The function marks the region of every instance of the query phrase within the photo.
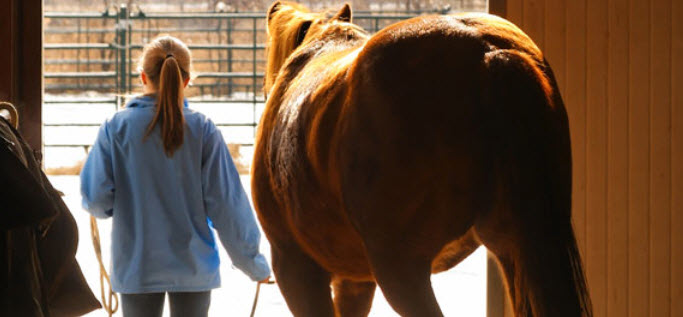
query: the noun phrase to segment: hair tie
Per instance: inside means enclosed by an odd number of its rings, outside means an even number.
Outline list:
[[[173,54],[167,54],[165,59],[168,59],[170,57],[174,57]]]

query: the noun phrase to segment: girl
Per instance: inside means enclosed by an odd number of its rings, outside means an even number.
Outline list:
[[[267,281],[270,275],[268,264],[259,250],[260,233],[255,221],[251,207],[223,138],[213,122],[200,113],[189,109],[183,93],[190,79],[191,56],[188,47],[176,38],[163,35],[145,47],[140,62],[140,71],[145,95],[130,100],[125,108],[103,124],[81,173],[81,188],[84,208],[97,218],[112,217],[112,290],[121,293],[123,317],[161,316],[165,295],[169,294],[171,316],[207,316],[211,289],[220,287],[219,260],[216,242],[209,226],[215,228],[234,265],[255,281]]]

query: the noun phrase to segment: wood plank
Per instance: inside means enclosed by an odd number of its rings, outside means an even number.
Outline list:
[[[586,67],[586,5],[585,1],[567,1],[566,21],[572,20],[572,27],[567,29],[566,62],[566,89],[563,95],[569,118],[572,147],[573,180],[572,199],[572,209],[573,221],[578,243],[585,264],[585,246],[586,189]]]
[[[524,0],[507,0],[506,13],[506,19],[514,23],[519,27],[523,29],[522,9]]]
[[[630,56],[629,71],[629,127],[630,131],[629,144],[629,247],[629,293],[628,297],[629,309],[629,316],[635,317],[648,316],[650,312],[649,307],[650,280],[649,260],[650,256],[649,241],[649,200],[650,190],[649,183],[650,165],[649,161],[650,145],[649,141],[650,123],[649,93],[650,87],[649,31],[650,21],[649,10],[650,0],[630,0],[629,27],[629,52]]]
[[[7,48],[0,50],[0,69],[3,69],[3,76],[0,76],[0,101],[10,101],[16,93],[15,92],[15,87],[13,79],[12,81],[14,70],[14,64],[12,61],[14,60],[15,50]],[[0,11],[0,43],[13,43],[15,37],[17,32],[14,26],[13,17],[15,9],[14,3],[10,1],[9,3],[3,4],[4,9]]]
[[[531,38],[541,50],[544,50],[545,22],[545,0],[523,0],[523,29]]]
[[[628,186],[628,65],[629,61],[628,46],[628,37],[629,13],[628,2],[617,0],[609,0],[608,6],[609,12],[608,23],[610,38],[609,36],[608,111],[608,163],[607,222],[608,247],[607,252],[607,304],[605,316],[628,316]]]
[[[489,0],[488,3],[488,9],[489,13],[497,15],[501,17],[506,17],[507,15],[507,1],[505,0]]]
[[[566,74],[566,65],[565,61],[566,57],[566,43],[567,39],[566,32],[567,27],[566,22],[566,4],[567,0],[546,1],[545,18],[545,27],[544,52],[545,56],[552,68],[559,87],[562,94],[565,90]]]
[[[589,1],[587,8],[587,45],[590,49],[587,59],[587,109],[586,113],[587,123],[587,154],[586,169],[587,173],[586,198],[587,203],[586,218],[586,268],[590,291],[592,296],[595,316],[606,316],[607,288],[606,270],[607,266],[607,224],[606,220],[607,192],[607,63],[609,59],[607,43],[607,1]]]
[[[651,109],[650,126],[650,164],[651,168],[650,179],[651,196],[650,207],[650,316],[670,316],[670,282],[670,209],[671,145],[670,141],[671,105],[671,74],[671,62],[670,58],[671,48],[671,14],[670,0],[655,0],[651,2],[650,53],[650,105]]]
[[[507,297],[504,278],[503,274],[500,270],[499,266],[494,254],[489,251],[487,253],[487,302],[486,317],[506,317],[506,311],[510,311],[509,305],[511,305]]]
[[[671,74],[672,86],[671,92],[672,96],[672,110],[671,167],[671,213],[670,230],[672,235],[670,247],[671,257],[671,274],[670,285],[672,302],[670,316],[675,317],[683,316],[683,293],[683,246],[683,210],[683,37],[679,35],[683,33],[683,1],[672,1],[672,29],[671,33],[672,47],[672,70]]]
[[[20,130],[25,141],[35,150],[42,150],[42,113],[43,79],[43,61],[42,56],[43,40],[43,11],[42,0],[12,0],[12,5],[17,7],[14,18],[19,35],[12,44],[16,46],[16,55],[13,61],[15,67],[13,79],[16,86],[16,94],[11,100],[20,112]]]

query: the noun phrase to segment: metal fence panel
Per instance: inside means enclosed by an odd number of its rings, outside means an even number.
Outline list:
[[[110,103],[113,109],[119,109],[125,102],[125,98],[141,88],[136,79],[139,75],[136,64],[143,46],[160,33],[172,33],[184,40],[193,53],[194,74],[196,78],[191,87],[190,99],[193,105],[219,105],[223,108],[251,104],[251,118],[242,122],[216,122],[220,126],[226,128],[251,128],[252,140],[238,143],[251,144],[264,102],[261,92],[265,67],[265,13],[130,13],[123,4],[117,12],[95,13],[71,13],[45,12],[45,18],[47,22],[45,51],[46,107],[68,104],[95,104]],[[397,13],[380,15],[369,12],[361,12],[354,15],[354,22],[373,33],[393,23],[415,16],[424,12]],[[44,125],[49,128],[66,127],[95,127],[95,123],[55,123],[48,120]],[[62,97],[71,95],[82,96],[91,92],[100,92],[99,97]],[[72,144],[46,143],[46,146],[79,146]],[[194,42],[204,36],[205,42]]]

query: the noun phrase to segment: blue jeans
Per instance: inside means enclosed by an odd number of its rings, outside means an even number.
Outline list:
[[[211,291],[203,292],[169,292],[170,317],[207,317],[211,296]],[[163,312],[164,302],[166,293],[143,293],[141,294],[120,294],[123,317],[161,317]]]

